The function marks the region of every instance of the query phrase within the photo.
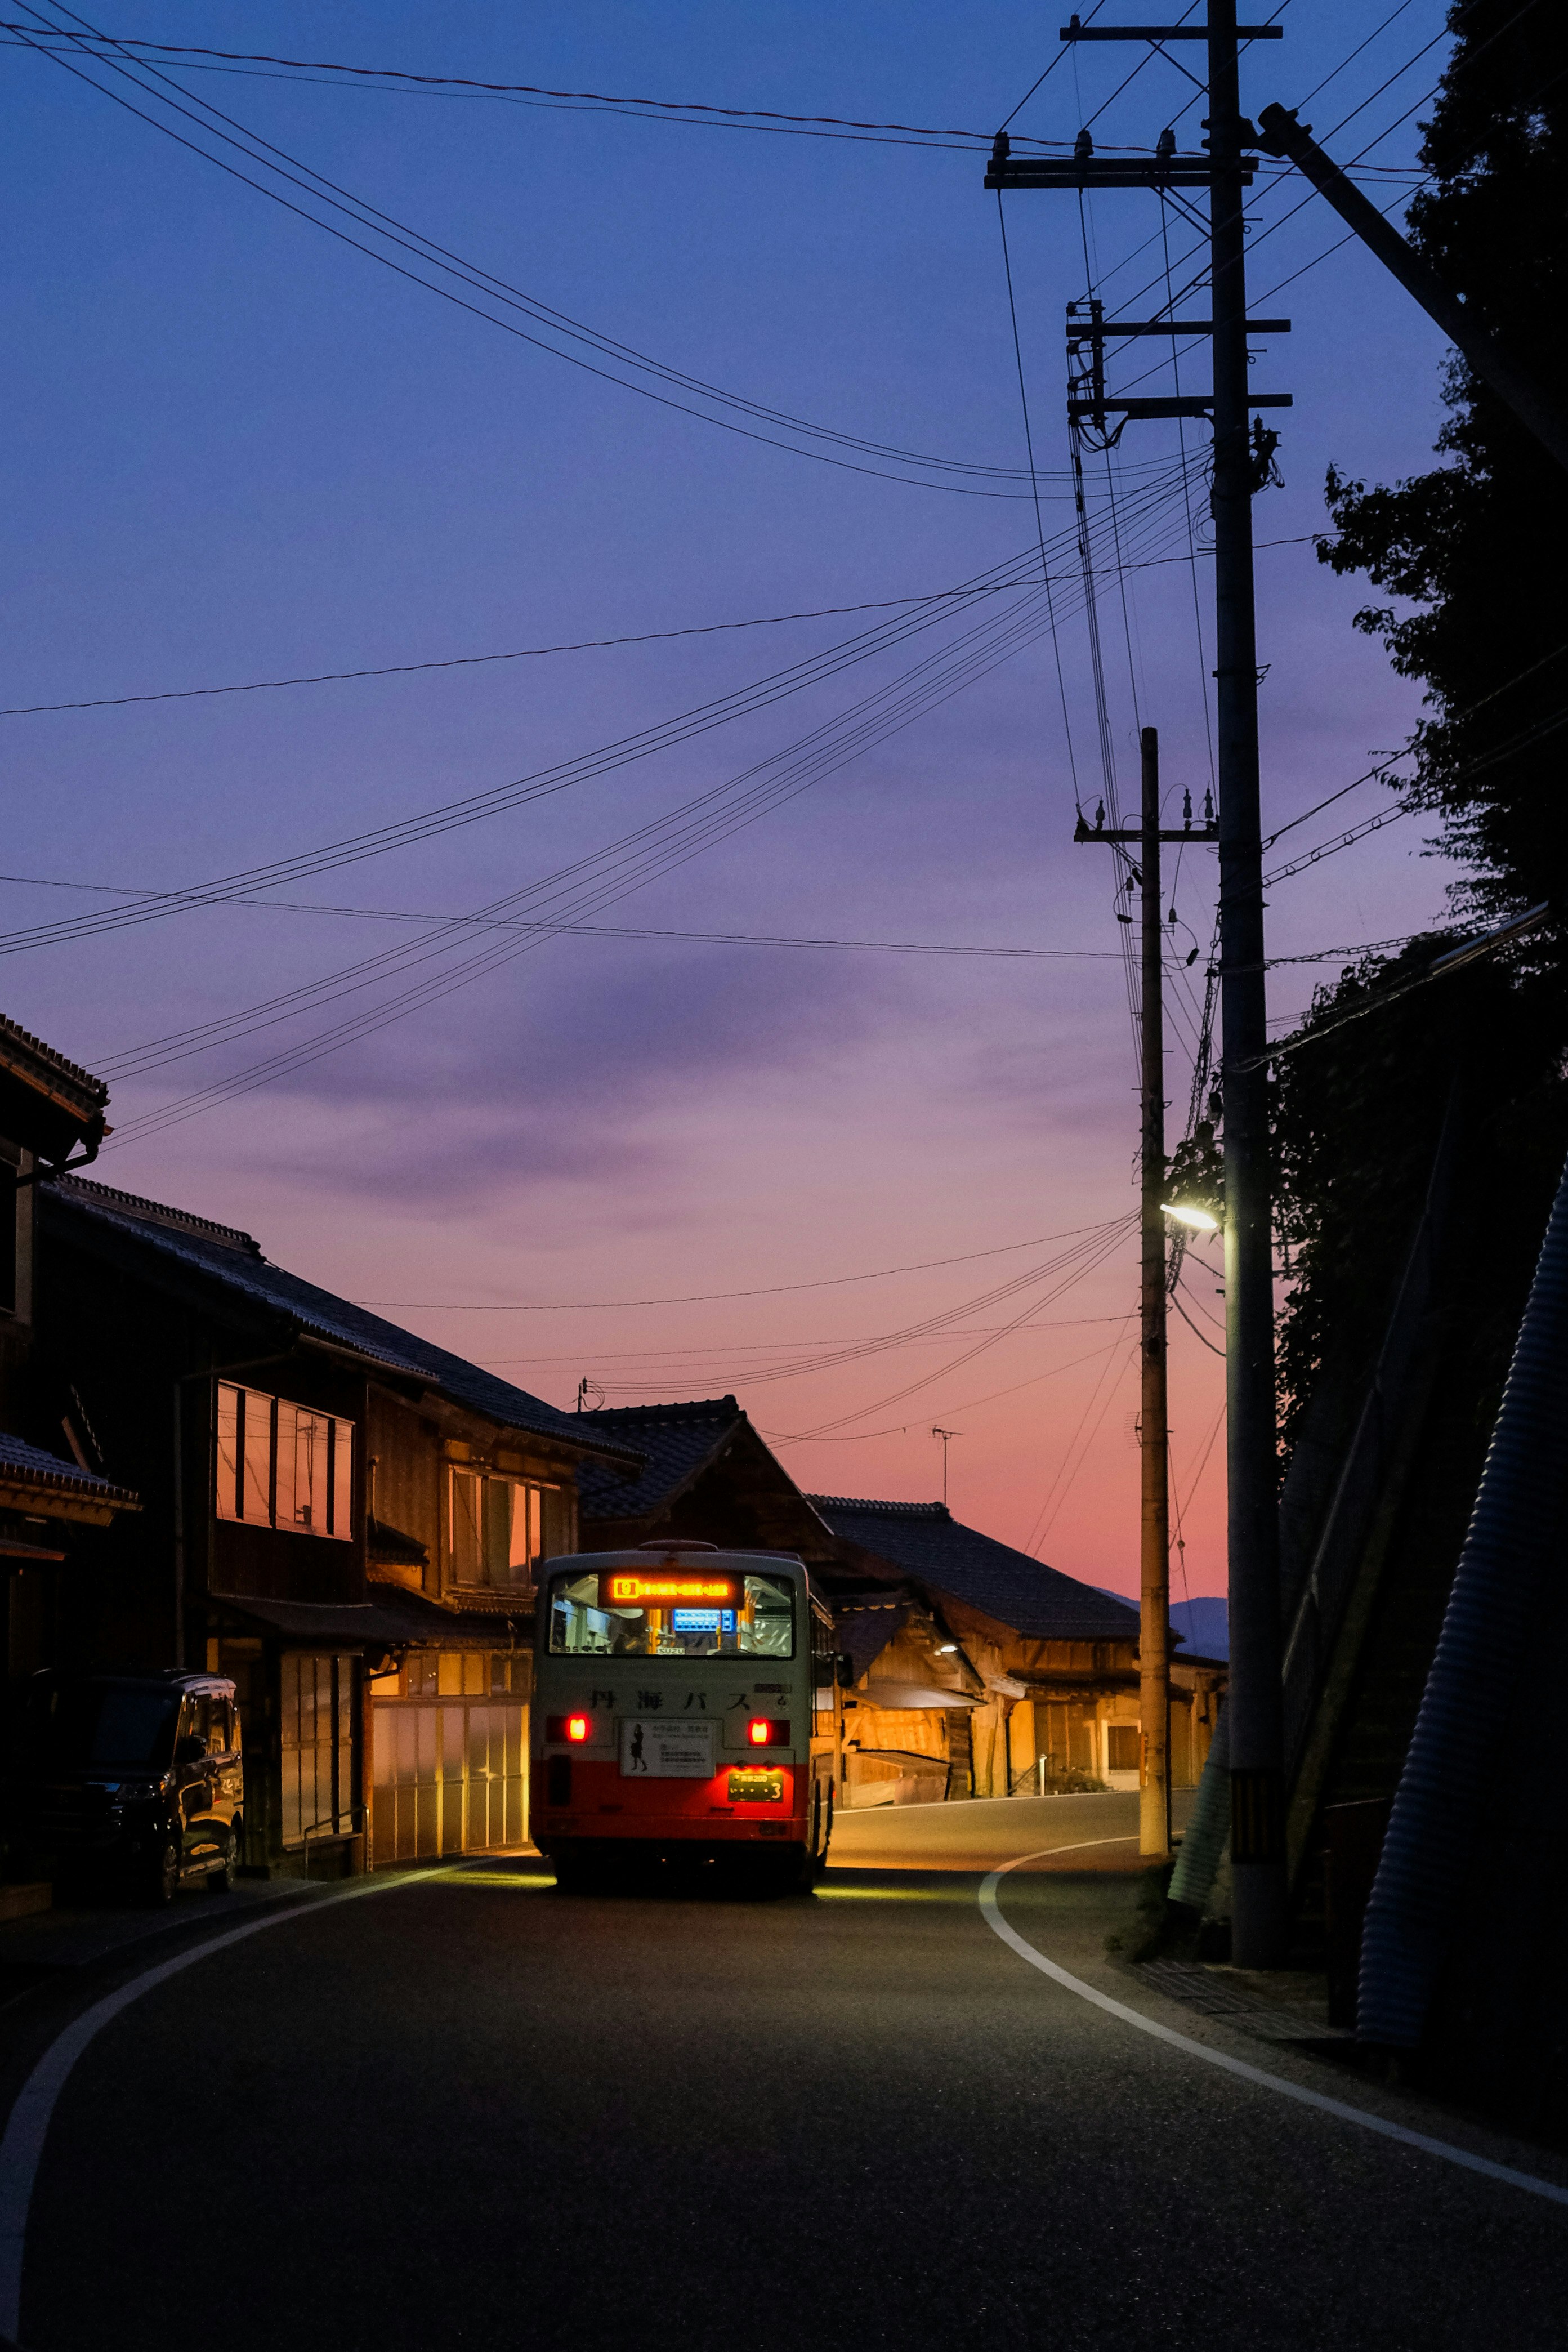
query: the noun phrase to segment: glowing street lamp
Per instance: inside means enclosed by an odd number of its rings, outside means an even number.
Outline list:
[[[1194,1230],[1204,1232],[1219,1230],[1221,1219],[1211,1211],[1198,1203],[1187,1202],[1169,1202],[1162,1203],[1164,1212]]]

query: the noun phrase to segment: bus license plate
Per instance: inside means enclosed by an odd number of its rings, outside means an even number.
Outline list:
[[[783,1773],[781,1769],[741,1769],[731,1770],[728,1776],[728,1797],[730,1801],[766,1801],[781,1802],[783,1796]]]
[[[680,1723],[639,1717],[622,1719],[620,1769],[622,1778],[661,1777],[711,1778],[715,1772],[712,1722]]]

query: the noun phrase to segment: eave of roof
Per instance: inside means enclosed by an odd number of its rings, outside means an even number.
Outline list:
[[[23,1486],[43,1497],[57,1496],[126,1509],[141,1509],[137,1493],[33,1445],[9,1433],[0,1432],[0,1486]]]
[[[0,1066],[86,1124],[99,1117],[109,1099],[108,1085],[5,1016],[0,1014]]]
[[[503,1426],[635,1468],[642,1466],[641,1450],[581,1425],[590,1416],[570,1416],[477,1367],[268,1262],[250,1234],[77,1177],[65,1177],[46,1189],[47,1212],[64,1212],[116,1233],[266,1315],[282,1319],[296,1332],[387,1372],[408,1378]]]

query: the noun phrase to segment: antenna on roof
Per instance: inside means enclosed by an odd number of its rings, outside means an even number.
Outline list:
[[[947,1465],[948,1444],[952,1439],[961,1436],[964,1433],[945,1429],[934,1424],[930,1433],[943,1443],[942,1501],[945,1508],[947,1504],[948,1490],[947,1480]]]
[[[576,1401],[576,1411],[580,1415],[586,1410],[595,1410],[604,1407],[606,1392],[601,1385],[585,1376],[579,1380]]]

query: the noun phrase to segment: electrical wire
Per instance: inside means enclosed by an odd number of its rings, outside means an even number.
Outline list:
[[[57,50],[40,49],[51,61],[198,157],[401,277],[542,352],[658,404],[747,438],[840,467],[917,487],[979,497],[1028,498],[1032,491],[980,488],[981,481],[1020,481],[1019,469],[925,456],[811,423],[707,383],[584,325],[476,265],[333,182],[151,67],[134,72],[104,51],[90,52],[93,61],[266,172],[419,262],[419,269],[407,266],[204,148],[96,79]],[[533,333],[420,272],[434,268],[486,301],[517,312],[546,333]],[[854,459],[801,446],[735,420],[738,415],[857,454]],[[859,463],[862,455],[962,479],[934,480]],[[736,412],[733,417],[713,415],[674,395],[678,390]],[[566,338],[596,354],[592,360],[545,339],[547,333]],[[639,383],[614,371],[627,367],[653,380]],[[202,110],[199,116],[167,92],[175,91]]]
[[[846,735],[840,716],[803,740],[809,757],[770,777],[785,755],[777,755],[664,819],[656,820],[588,859],[481,911],[489,915],[549,889],[586,885],[591,894],[550,909],[555,921],[593,910],[686,859],[844,763],[871,740],[881,740],[1012,654],[1020,636],[1041,634],[1044,623],[1026,617],[969,632],[970,637],[989,637],[977,655],[972,647],[955,667],[948,653],[940,658],[947,663],[908,692],[910,677],[933,667],[929,662],[869,698],[848,716],[861,722]],[[538,936],[519,946],[484,950],[454,971],[444,973],[238,1074],[121,1127],[112,1150],[128,1140],[303,1066],[356,1036],[363,1035],[543,942]],[[336,993],[350,992],[444,950],[438,933],[415,941],[240,1013],[153,1044],[120,1061],[111,1076],[150,1067],[288,1015],[329,988]],[[727,806],[713,809],[737,784],[749,788]],[[648,860],[649,841],[657,854]]]
[[[248,898],[231,902],[243,909],[299,913],[331,918],[438,925],[455,930],[490,929],[549,933],[551,937],[581,937],[667,941],[675,943],[1029,961],[1119,961],[1119,950],[848,940],[794,935],[742,934],[662,928],[533,921],[498,917],[434,914],[429,910],[394,909],[264,898]],[[46,877],[0,874],[0,884],[82,891],[125,898],[155,898],[169,895],[82,881],[60,881]],[[1312,957],[1281,960],[1292,961],[1328,960]]]
[[[419,813],[410,818],[336,839],[319,848],[224,875],[169,897],[166,907],[207,904],[289,882],[469,824],[670,748],[780,699],[913,638],[946,617],[947,597],[942,608],[923,606],[880,624],[665,720],[570,760]],[[99,925],[82,919],[0,936],[0,952],[76,939]],[[1023,585],[1009,578],[1017,559],[977,576],[969,585],[988,593],[995,584]],[[110,928],[149,918],[132,914],[102,919]]]
[[[431,1312],[572,1312],[653,1307],[749,1299],[851,1285],[942,1268],[1092,1235],[1103,1235],[1126,1222],[1119,1217],[1091,1225],[927,1261],[915,1262],[832,1277],[822,1277],[717,1293],[676,1295],[625,1299],[558,1302],[523,1301],[438,1302],[380,1299],[356,1302],[370,1309]]]
[[[26,706],[0,707],[0,718],[118,707],[256,692],[455,669],[709,635],[934,603],[939,599],[1000,592],[1010,583],[1003,583],[986,592],[966,588],[746,619],[491,653],[307,675]]]
[[[856,1411],[835,1418],[800,1433],[802,1439],[820,1437],[889,1407],[942,1380],[1007,1338],[1037,1307],[1051,1304],[1103,1265],[1131,1233],[1136,1220],[1131,1217],[1120,1221],[1122,1230],[1092,1254],[1085,1255],[1075,1270],[1066,1275],[1058,1287],[1042,1299],[1031,1300],[1014,1320],[939,1369]]]
[[[730,121],[869,131],[896,132],[918,139],[971,141],[988,150],[991,133],[762,109],[725,107],[704,101],[674,101],[480,79],[471,77],[416,73],[412,71],[152,41],[134,37],[74,32],[0,20],[0,31],[27,36],[27,46],[37,37],[94,42],[121,51],[154,53],[178,60],[203,59],[280,68],[318,74],[408,83],[425,88],[452,89],[495,96],[522,95],[572,101],[609,109],[651,110],[659,113],[718,115]],[[1062,145],[1066,142],[1030,140],[1031,146]]]

